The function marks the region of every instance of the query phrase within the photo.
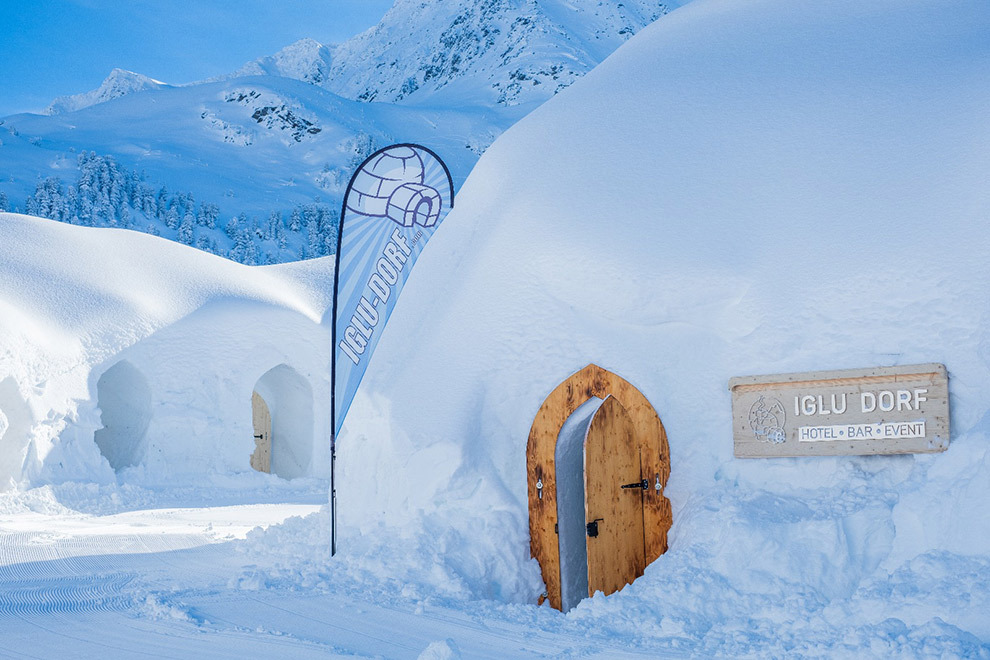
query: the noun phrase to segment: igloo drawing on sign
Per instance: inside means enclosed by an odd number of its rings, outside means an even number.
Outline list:
[[[435,188],[424,184],[425,170],[423,159],[415,149],[406,145],[384,151],[363,166],[355,176],[347,202],[348,211],[368,217],[387,218],[404,227],[410,227],[416,224],[426,227],[432,227],[437,223],[442,209],[442,197]]]

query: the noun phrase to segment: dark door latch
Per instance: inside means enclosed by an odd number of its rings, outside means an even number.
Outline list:
[[[603,521],[603,519],[599,518],[586,524],[587,537],[597,537],[599,533],[598,522]]]
[[[639,489],[646,490],[649,488],[649,484],[648,480],[644,479],[642,481],[626,484],[621,486],[622,489]]]

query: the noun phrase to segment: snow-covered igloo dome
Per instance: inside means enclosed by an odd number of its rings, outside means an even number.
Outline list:
[[[584,612],[602,615],[624,605],[655,609],[688,627],[714,621],[747,628],[796,620],[788,605],[796,592],[807,598],[803,617],[818,621],[827,606],[919,623],[934,617],[990,636],[980,608],[990,605],[987,588],[977,589],[980,607],[953,607],[973,594],[963,579],[938,582],[939,597],[883,596],[917,580],[990,566],[990,522],[979,503],[990,499],[990,303],[990,186],[990,137],[985,126],[990,103],[990,15],[985,4],[877,6],[866,3],[751,3],[698,0],[644,30],[592,72],[514,126],[488,149],[460,192],[458,203],[414,269],[340,435],[340,516],[368,529],[382,521],[444,520],[448,538],[490,538],[489,563],[479,563],[477,546],[460,560],[508,590],[529,563],[525,450],[529,428],[542,401],[557,384],[589,362],[610,369],[638,387],[658,411],[669,437],[671,473],[666,492],[675,513],[669,549],[633,586]],[[947,452],[929,455],[747,460],[733,459],[729,379],[734,376],[926,363],[943,363],[949,371],[953,437]],[[389,483],[360,480],[385,455]],[[694,602],[690,584],[705,580],[707,606]],[[364,501],[385,503],[370,513]]]

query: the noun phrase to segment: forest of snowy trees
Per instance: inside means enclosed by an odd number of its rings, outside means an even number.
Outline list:
[[[166,186],[157,187],[149,184],[143,174],[122,167],[114,158],[83,151],[77,158],[79,177],[75,183],[68,183],[54,176],[38,180],[34,193],[27,198],[24,211],[29,214],[78,225],[126,228],[161,236],[249,265],[270,264],[329,255],[335,251],[339,211],[322,201],[298,205],[285,213],[276,209],[261,218],[243,213],[222,220],[218,205],[203,200],[197,201],[191,193],[169,191]],[[0,211],[10,210],[9,199],[0,191]]]

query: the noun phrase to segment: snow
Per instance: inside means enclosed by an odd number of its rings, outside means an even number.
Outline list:
[[[234,73],[232,77],[267,75],[281,76],[319,85],[328,79],[332,58],[331,49],[310,38],[304,38],[284,48],[274,55],[248,63]]]
[[[492,139],[524,114],[517,109],[494,113],[484,108],[429,107],[411,108],[389,104],[370,104],[344,99],[314,85],[283,77],[258,75],[207,83],[142,91],[71,113],[51,116],[17,115],[0,120],[0,171],[0,192],[7,194],[12,208],[25,209],[26,199],[36,191],[40,178],[54,176],[71,185],[82,178],[79,155],[97,150],[99,156],[111,156],[127,179],[144,174],[141,185],[156,202],[157,214],[130,199],[128,219],[113,217],[109,202],[96,205],[90,220],[78,209],[67,208],[64,219],[77,224],[111,225],[157,232],[161,236],[181,241],[181,215],[168,225],[166,199],[194,197],[194,206],[213,205],[217,209],[216,228],[193,225],[187,244],[197,245],[205,238],[216,246],[212,251],[230,256],[236,235],[223,231],[233,217],[239,217],[239,232],[258,247],[257,263],[266,263],[266,255],[279,262],[330,254],[324,238],[335,238],[336,220],[345,187],[355,167],[376,149],[401,140],[428,144],[442,155],[459,184]],[[306,216],[296,231],[291,231],[290,213],[313,203],[323,208],[332,221],[320,220],[317,246]],[[287,244],[264,236],[271,212],[277,212]],[[82,195],[66,196],[56,206],[71,207]],[[108,197],[119,192],[102,191]]]
[[[95,230],[10,214],[0,215],[0,237],[5,257],[0,263],[0,302],[13,313],[0,316],[0,404],[6,415],[0,483],[40,483],[92,479],[105,482],[122,470],[159,484],[201,478],[209,469],[222,473],[249,470],[248,459],[253,449],[250,402],[255,387],[273,404],[288,411],[292,419],[274,430],[276,472],[291,476],[328,476],[328,408],[321,402],[329,400],[329,325],[324,323],[332,288],[332,260],[324,258],[287,266],[252,269],[155,237],[123,230]]]
[[[126,227],[159,235],[247,264],[278,263],[332,254],[336,223],[323,219],[340,209],[344,188],[356,165],[377,149],[392,143],[410,142],[428,145],[444,158],[458,186],[493,139],[527,112],[586,73],[633,34],[676,4],[648,0],[620,3],[500,0],[460,2],[397,2],[378,27],[338,45],[325,45],[307,37],[218,78],[174,86],[116,68],[96,91],[54,100],[47,116],[21,114],[0,119],[0,208],[86,225]],[[290,222],[291,213],[311,208],[302,224]],[[319,211],[321,217],[313,224],[307,216]]]
[[[471,172],[452,211],[413,270],[338,438],[339,554],[331,559],[326,494],[330,260],[251,268],[131,231],[75,227],[11,214],[0,215],[0,476],[11,485],[0,496],[0,651],[17,656],[166,655],[442,658],[562,657],[990,657],[990,524],[982,509],[990,496],[990,332],[987,327],[990,143],[984,112],[990,101],[990,7],[974,0],[893,3],[696,0],[642,31],[609,59],[500,136]],[[669,551],[622,591],[583,600],[566,614],[534,605],[544,586],[529,554],[525,454],[529,426],[547,393],[590,361],[616,372],[640,389],[658,411],[669,437],[672,471],[665,492],[674,507]],[[731,376],[941,361],[950,371],[951,445],[942,454],[750,460],[732,458],[729,382]],[[312,401],[283,433],[305,439],[289,451],[288,479],[251,471],[250,394],[257,388],[291,407]]]
[[[160,89],[168,86],[167,84],[144,75],[115,67],[97,89],[76,95],[57,97],[46,110],[44,114],[51,115],[67,113],[97,104],[106,102],[119,97],[136,92],[153,89]]]
[[[636,32],[680,5],[681,1],[630,0],[620,3],[605,3],[594,0],[460,0],[429,4],[416,0],[398,0],[377,25],[332,49],[330,73],[324,85],[339,95],[356,100],[436,105],[529,106],[543,102],[584,75]],[[383,44],[388,47],[389,57],[382,63],[379,51]]]
[[[990,148],[984,128],[990,76],[987,8],[979,3],[877,5],[847,2],[806,5],[706,1],[690,4],[649,27],[582,80],[517,123],[486,152],[461,190],[457,206],[414,271],[368,373],[340,441],[342,463],[371,469],[375,458],[362,455],[386,418],[394,444],[414,449],[398,482],[413,479],[426,455],[463,438],[469,464],[432,490],[434,512],[465,533],[485,527],[490,514],[468,518],[460,512],[484,506],[515,519],[518,536],[482,541],[503,547],[526,546],[525,442],[537,407],[557,384],[590,361],[615,371],[642,390],[658,411],[670,438],[672,474],[666,490],[675,510],[669,552],[619,595],[582,602],[569,617],[666,648],[676,639],[696,653],[757,654],[849,652],[867,647],[874,654],[974,653],[976,639],[987,640],[985,581],[969,577],[990,566],[990,533],[980,504],[989,498],[987,268]],[[744,461],[732,459],[729,378],[736,375],[934,362],[948,365],[954,438],[947,454]],[[421,498],[381,513],[385,522],[415,517]],[[344,477],[341,486],[341,517],[358,508]],[[936,596],[912,585],[938,579],[941,575]],[[429,391],[430,398],[401,396],[408,391]]]

